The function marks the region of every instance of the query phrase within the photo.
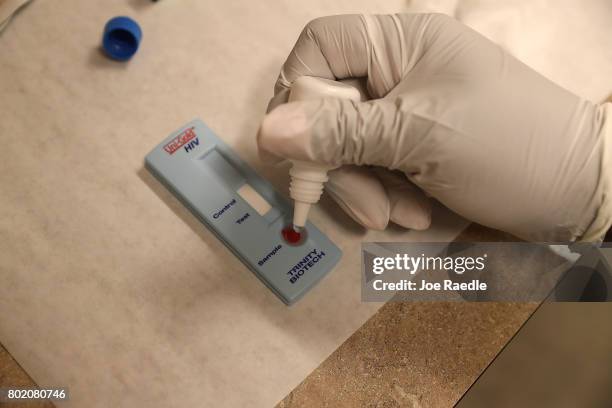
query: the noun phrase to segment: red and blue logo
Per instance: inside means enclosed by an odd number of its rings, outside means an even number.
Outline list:
[[[171,155],[185,145],[188,144],[184,149],[188,152],[192,149],[199,144],[195,130],[195,126],[190,128],[186,129],[164,146],[164,150]]]

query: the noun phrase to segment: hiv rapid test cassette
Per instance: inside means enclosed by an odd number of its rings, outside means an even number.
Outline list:
[[[145,166],[159,180],[250,269],[271,290],[286,304],[292,304],[305,294],[334,267],[341,257],[341,251],[320,231],[309,221],[304,230],[298,233],[292,229],[292,204],[277,192],[270,183],[260,177],[200,120],[194,120],[169,136],[145,157]]]

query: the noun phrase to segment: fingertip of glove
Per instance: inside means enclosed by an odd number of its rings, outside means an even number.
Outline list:
[[[296,139],[299,139],[308,130],[308,126],[306,116],[300,106],[293,103],[279,105],[264,117],[257,133],[257,145],[260,158],[267,162],[277,162],[281,161],[285,158],[293,158],[296,154]]]
[[[405,228],[410,229],[421,231],[429,229],[431,225],[431,216],[426,216],[420,215],[416,216],[413,214],[408,217],[391,217],[391,221]]]
[[[409,202],[397,202],[391,210],[390,215],[391,221],[405,228],[417,230],[427,230],[431,225],[431,206],[427,205],[415,205],[415,203]]]
[[[341,196],[328,189],[328,193],[345,212],[355,221],[367,229],[377,230],[380,231],[385,230],[388,224],[389,220],[388,214],[383,211],[377,212],[369,212],[361,211],[353,205],[350,205],[345,202]]]
[[[329,173],[329,180],[326,184],[325,188],[328,193],[338,204],[338,205],[358,223],[366,228],[376,230],[383,230],[387,227],[389,220],[390,204],[384,188],[376,177],[367,169],[363,167],[353,166],[344,166]]]

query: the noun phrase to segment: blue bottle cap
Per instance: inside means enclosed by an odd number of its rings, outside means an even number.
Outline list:
[[[138,24],[131,18],[123,16],[113,18],[106,23],[103,36],[103,47],[108,56],[116,60],[123,61],[129,60],[137,51],[142,37],[142,32]]]

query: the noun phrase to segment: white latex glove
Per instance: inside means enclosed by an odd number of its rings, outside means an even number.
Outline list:
[[[611,104],[597,105],[573,95],[540,75],[476,32],[447,16],[434,14],[403,14],[384,16],[345,15],[320,18],[308,24],[282,68],[269,109],[257,136],[261,158],[271,161],[286,158],[345,166],[331,173],[326,189],[355,220],[370,228],[384,228],[390,220],[407,227],[422,228],[429,224],[429,204],[423,191],[463,216],[481,224],[509,232],[524,239],[562,241],[578,239],[598,240],[612,224],[610,196]],[[360,103],[331,99],[285,103],[292,82],[302,74],[330,79],[367,78],[367,92],[374,100]]]

